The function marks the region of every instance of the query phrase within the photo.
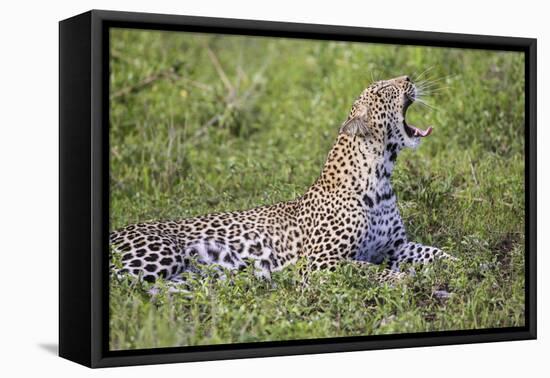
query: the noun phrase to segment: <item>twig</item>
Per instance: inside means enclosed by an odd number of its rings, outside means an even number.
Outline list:
[[[216,114],[216,115],[212,117],[195,132],[192,137],[187,140],[190,141],[200,137],[206,133],[206,130],[220,119],[221,119],[223,115],[221,114]]]
[[[218,59],[214,52],[213,52],[209,46],[205,45],[206,50],[212,63],[224,85],[231,95],[235,94],[235,90],[233,86],[229,80]]]
[[[172,67],[169,68],[164,70],[156,73],[151,74],[136,84],[125,87],[113,93],[110,97],[113,99],[125,96],[131,93],[135,92],[144,88],[150,85],[156,81],[171,75],[175,69]]]
[[[115,92],[110,96],[112,100],[113,99],[125,96],[143,89],[158,80],[165,79],[171,79],[175,81],[180,80],[184,81],[202,90],[210,91],[214,90],[210,85],[182,76],[177,73],[177,69],[180,64],[175,64],[170,67],[161,71],[152,74],[142,80],[136,84],[130,85]]]
[[[210,85],[194,80],[174,74],[176,77],[200,89],[208,91],[212,91],[213,89]]]
[[[187,141],[188,142],[192,141],[200,137],[206,133],[207,129],[221,119],[224,115],[227,109],[233,107],[237,107],[243,103],[251,96],[253,91],[259,83],[261,76],[268,66],[271,60],[266,60],[262,66],[254,75],[250,87],[240,96],[236,96],[236,91],[232,97],[231,95],[226,98],[226,105],[223,113],[216,114],[212,117],[197,130]],[[244,72],[241,73],[244,75]]]

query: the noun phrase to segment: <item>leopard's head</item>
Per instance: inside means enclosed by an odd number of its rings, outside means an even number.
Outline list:
[[[400,149],[404,147],[416,147],[420,143],[420,139],[429,136],[432,131],[431,127],[424,130],[408,124],[405,118],[408,107],[417,99],[418,92],[416,87],[407,75],[388,80],[378,81],[367,87],[353,104],[347,120],[340,129],[340,133],[344,133],[353,136],[362,136],[370,143],[379,144],[383,149],[391,143]]]

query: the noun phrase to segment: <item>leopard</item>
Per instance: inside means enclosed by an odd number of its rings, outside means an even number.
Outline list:
[[[309,269],[334,271],[341,262],[349,262],[369,265],[386,263],[386,271],[398,273],[403,263],[426,264],[445,258],[456,259],[439,248],[408,240],[404,222],[401,217],[391,179],[398,155],[404,148],[417,148],[421,140],[432,133],[433,128],[421,129],[406,122],[406,111],[418,98],[418,88],[408,76],[400,76],[387,80],[376,81],[366,87],[353,103],[345,121],[339,127],[336,140],[329,152],[320,174],[303,195],[289,201],[256,207],[247,210],[215,213],[194,217],[163,221],[151,221],[129,225],[110,234],[110,244],[113,252],[121,256],[117,274],[128,274],[148,282],[154,282],[160,279],[176,282],[180,280],[183,272],[196,271],[197,266],[211,265],[231,271],[252,267],[255,276],[271,281],[272,274],[305,259]]]

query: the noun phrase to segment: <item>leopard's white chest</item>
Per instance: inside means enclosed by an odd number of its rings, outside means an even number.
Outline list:
[[[397,205],[396,197],[390,186],[386,186],[376,192],[371,196],[375,206],[365,208],[366,218],[366,224],[359,252],[357,256],[358,260],[366,261],[378,264],[382,262],[388,257],[395,245],[403,242],[406,238],[404,226]]]

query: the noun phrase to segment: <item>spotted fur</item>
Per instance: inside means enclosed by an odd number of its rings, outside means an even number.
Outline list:
[[[304,195],[292,201],[241,211],[213,214],[173,221],[134,224],[112,233],[110,240],[114,251],[120,255],[123,266],[119,273],[128,273],[152,282],[160,277],[176,281],[182,272],[196,268],[197,264],[212,264],[231,269],[243,268],[252,262],[259,277],[270,279],[272,273],[294,263],[304,256],[312,268],[334,270],[339,262],[347,260],[378,264],[387,261],[391,270],[397,270],[401,262],[428,263],[437,258],[451,257],[438,248],[426,246],[409,241],[396,202],[390,179],[398,153],[405,147],[417,147],[421,137],[411,136],[405,121],[406,108],[416,99],[416,88],[407,76],[390,80],[377,82],[366,88],[354,103],[347,119],[341,127],[336,142],[329,153],[321,175]]]

